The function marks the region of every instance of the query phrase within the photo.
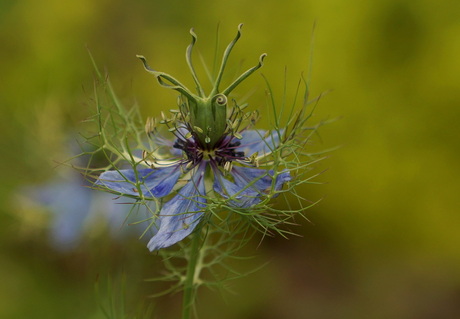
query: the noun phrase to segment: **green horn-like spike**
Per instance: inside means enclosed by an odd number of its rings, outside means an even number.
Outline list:
[[[259,59],[259,63],[255,66],[247,70],[246,72],[241,75],[231,84],[224,90],[223,89],[222,94],[227,95],[237,86],[254,72],[263,66],[263,61],[267,55],[265,53],[261,55]]]
[[[241,24],[243,23],[239,24],[237,34],[233,41],[228,45],[224,53],[220,69],[219,70],[214,86],[210,95],[211,96],[212,96],[218,93],[219,89],[220,82],[222,78],[225,67],[229,56],[234,46],[240,37],[241,35],[241,31],[243,24]]]
[[[200,97],[204,97],[205,95],[201,85],[194,69],[192,61],[192,51],[195,44],[197,40],[197,37],[195,33],[193,28],[190,28],[190,33],[192,37],[192,41],[188,47],[187,46],[186,55],[186,60],[189,67],[191,71],[193,79],[196,85],[196,89]]]
[[[197,37],[192,27],[190,31],[192,39],[186,50],[186,61],[191,72],[197,91],[196,95],[175,78],[166,73],[153,70],[148,64],[144,56],[139,55],[137,56],[143,63],[146,70],[150,73],[154,75],[161,86],[178,91],[181,95],[180,109],[183,117],[188,119],[186,124],[197,141],[207,150],[212,150],[216,143],[224,137],[227,132],[227,95],[231,93],[239,84],[257,70],[263,66],[263,61],[267,54],[262,54],[259,59],[259,63],[246,71],[235,80],[223,91],[218,91],[228,59],[233,48],[241,36],[241,31],[243,24],[240,24],[235,37],[227,46],[223,54],[221,65],[209,96],[206,96],[196,73],[192,60],[193,49],[197,40]]]
[[[140,55],[136,56],[142,61],[147,72],[148,72],[154,75],[157,79],[160,85],[167,88],[175,90],[186,96],[190,99],[195,100],[196,100],[196,97],[192,94],[188,88],[187,88],[181,83],[173,77],[166,73],[153,70],[148,64],[144,56]],[[170,84],[166,83],[168,82],[172,84]]]

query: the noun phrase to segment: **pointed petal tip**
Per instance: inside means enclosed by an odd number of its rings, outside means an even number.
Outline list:
[[[136,185],[140,185],[140,190],[142,194],[148,197],[163,197],[169,194],[172,190],[181,174],[179,167],[175,166],[152,169],[148,168],[135,171],[131,169],[121,170],[115,171],[115,170],[103,172],[95,183],[95,185],[108,190],[113,191],[122,195],[140,196],[139,190]]]
[[[160,228],[159,232],[152,237],[148,243],[147,246],[150,252],[164,248],[169,247],[181,241],[191,234],[195,229],[201,220],[203,213],[199,212],[194,213],[181,215],[167,216],[163,217],[162,223],[168,225]],[[190,218],[190,225],[184,221]],[[170,220],[165,221],[166,218]]]
[[[204,170],[204,166],[197,170],[191,180],[181,189],[177,195],[164,204],[159,214],[159,227],[158,231],[150,240],[147,246],[150,251],[153,251],[171,246],[182,240],[193,232],[202,219],[205,202],[203,195],[205,192],[204,177],[203,179]]]

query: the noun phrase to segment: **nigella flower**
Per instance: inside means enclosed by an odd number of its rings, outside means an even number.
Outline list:
[[[178,91],[180,95],[178,102],[179,110],[171,111],[172,116],[168,117],[163,114],[159,122],[149,118],[146,125],[146,131],[150,140],[151,150],[144,150],[142,158],[134,159],[131,168],[106,171],[100,175],[95,184],[100,188],[119,195],[132,197],[141,200],[153,200],[157,204],[154,234],[147,245],[150,251],[170,246],[180,241],[192,233],[200,222],[206,219],[208,205],[218,202],[220,207],[227,207],[233,210],[247,211],[265,203],[279,194],[284,185],[291,180],[290,171],[266,164],[274,161],[267,158],[282,155],[278,151],[280,143],[286,138],[285,130],[277,128],[270,130],[259,130],[251,128],[257,119],[257,112],[247,113],[234,100],[230,108],[228,96],[242,81],[262,66],[265,54],[261,55],[258,64],[245,72],[225,89],[220,89],[221,80],[230,52],[242,33],[240,24],[236,38],[226,47],[221,66],[210,93],[206,95],[196,75],[192,62],[191,53],[197,38],[191,29],[192,42],[187,49],[186,58],[197,89],[196,95],[173,77],[163,72],[156,71],[149,67],[144,57],[139,56],[148,72],[152,73],[162,86]],[[158,124],[166,128],[170,138],[164,135]]]
[[[96,226],[108,227],[110,232],[114,239],[120,237],[120,235],[127,235],[127,231],[119,232],[127,228],[119,227],[125,222],[126,216],[130,210],[128,205],[121,204],[113,205],[113,199],[109,194],[93,193],[90,188],[81,186],[88,186],[82,176],[74,171],[69,171],[61,170],[64,174],[40,185],[30,186],[20,190],[18,195],[26,211],[30,210],[37,214],[37,211],[45,211],[50,220],[48,225],[50,234],[51,245],[59,251],[70,251],[76,248],[87,233],[89,228]],[[138,236],[143,231],[138,227],[130,229],[132,235]]]

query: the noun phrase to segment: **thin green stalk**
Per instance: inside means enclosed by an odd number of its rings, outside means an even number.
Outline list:
[[[188,261],[186,277],[184,283],[183,305],[182,314],[182,319],[190,319],[192,314],[192,310],[195,296],[197,286],[196,285],[196,274],[200,271],[197,266],[199,266],[201,241],[200,238],[200,231],[198,228],[194,233],[191,243],[190,252],[190,256]]]

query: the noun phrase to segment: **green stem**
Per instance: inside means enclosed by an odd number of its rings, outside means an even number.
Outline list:
[[[182,319],[191,319],[193,305],[196,291],[196,275],[201,270],[197,270],[197,265],[199,264],[200,256],[200,248],[201,244],[200,231],[198,228],[194,233],[191,243],[189,260],[188,261],[186,277],[184,283],[183,305],[182,312]]]

